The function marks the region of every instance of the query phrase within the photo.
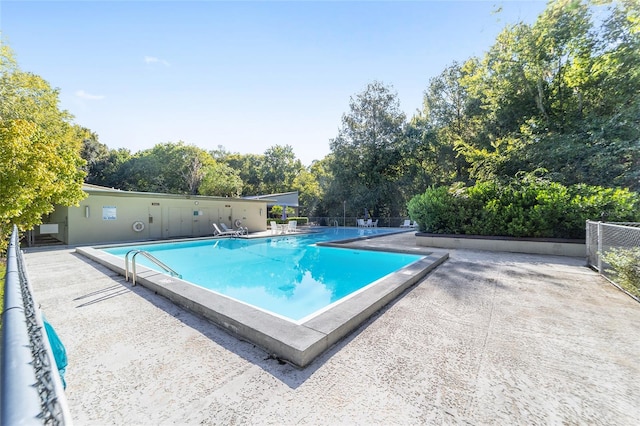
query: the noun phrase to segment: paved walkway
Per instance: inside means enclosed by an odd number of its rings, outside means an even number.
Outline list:
[[[263,350],[238,339],[143,288],[131,286],[120,277],[68,249],[28,252],[25,257],[37,300],[66,345],[69,358],[67,396],[76,425],[127,424],[384,424],[575,424],[640,425],[640,338],[640,305],[584,266],[584,259],[488,252],[450,251],[451,259],[303,371],[269,358]],[[366,244],[412,247],[415,243],[412,233],[373,239]]]

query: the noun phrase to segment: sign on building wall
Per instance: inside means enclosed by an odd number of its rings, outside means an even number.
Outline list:
[[[102,219],[105,220],[116,220],[117,216],[117,210],[116,206],[103,206],[102,211]]]

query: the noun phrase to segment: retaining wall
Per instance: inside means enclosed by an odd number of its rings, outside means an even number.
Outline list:
[[[504,237],[486,237],[480,236],[458,235],[416,233],[416,242],[417,246],[433,247],[449,249],[465,249],[524,253],[554,255],[577,257],[586,257],[586,245],[584,240],[551,239],[520,238]]]

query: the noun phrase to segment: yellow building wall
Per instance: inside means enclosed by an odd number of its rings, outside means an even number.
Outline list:
[[[53,236],[70,245],[78,245],[163,239],[167,238],[212,236],[213,232],[212,222],[224,223],[231,228],[239,220],[243,227],[248,227],[250,232],[263,231],[267,229],[267,216],[266,201],[196,196],[185,196],[107,191],[89,192],[89,196],[77,207],[60,207],[50,217],[50,221],[67,224],[59,227],[59,234]],[[137,223],[137,231],[133,226]]]

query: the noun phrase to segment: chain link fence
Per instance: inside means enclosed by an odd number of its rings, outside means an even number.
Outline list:
[[[361,219],[364,217],[336,216],[330,216],[326,217],[309,217],[309,224],[312,224],[322,226],[338,226],[357,227],[357,219]],[[373,221],[377,221],[377,227],[400,227],[408,217],[379,217],[372,217]]]
[[[41,312],[34,300],[25,265],[19,246],[18,229],[14,227],[7,254],[2,330],[2,350],[0,384],[0,425],[68,425],[72,423],[63,386]]]
[[[603,258],[611,249],[630,249],[640,247],[640,223],[634,222],[601,222],[587,221],[586,228],[586,239],[587,259],[588,265],[613,282],[615,277],[611,267]]]

